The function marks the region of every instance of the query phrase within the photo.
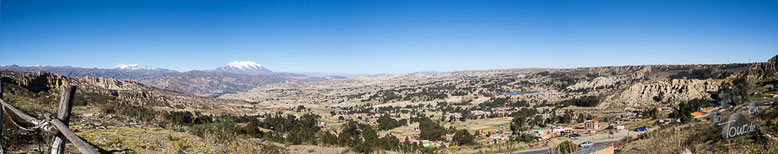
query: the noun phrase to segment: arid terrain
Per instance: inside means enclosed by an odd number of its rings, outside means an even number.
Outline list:
[[[723,151],[738,153],[748,151],[764,153],[775,152],[778,110],[775,106],[778,56],[767,62],[741,64],[671,65],[618,66],[565,69],[523,69],[464,71],[430,75],[408,74],[380,77],[330,78],[320,81],[279,82],[259,85],[249,90],[215,96],[199,96],[189,91],[147,85],[132,79],[116,79],[99,76],[70,76],[42,71],[31,72],[1,71],[3,100],[29,114],[42,119],[43,113],[56,113],[60,86],[69,85],[78,86],[70,127],[100,152],[153,153],[346,153],[498,153],[538,149],[558,150],[562,141],[569,140],[576,144],[588,141],[614,146],[617,153],[633,153],[648,149],[663,153],[687,152],[700,153]],[[757,102],[763,110],[752,117],[759,130],[758,135],[736,139],[721,139],[721,129],[695,113],[720,109],[720,102],[730,102],[734,107],[721,111],[724,117],[739,112],[748,112],[744,102]],[[46,133],[21,130],[11,122],[19,119],[3,116],[4,148],[8,153],[40,153],[48,150]],[[184,75],[166,74],[164,78],[181,78],[165,82],[198,79]]]
[[[723,150],[733,152],[752,151],[775,152],[776,119],[775,90],[777,58],[767,62],[746,64],[617,66],[565,69],[525,69],[466,71],[430,75],[408,74],[385,77],[363,77],[302,82],[285,82],[260,85],[250,90],[213,97],[204,97],[146,85],[132,80],[121,80],[104,77],[71,77],[43,71],[33,72],[2,71],[4,100],[29,114],[40,117],[44,113],[55,113],[59,86],[74,85],[78,87],[71,124],[75,132],[102,152],[190,152],[201,153],[244,152],[245,147],[256,153],[288,153],[397,152],[488,153],[554,148],[562,141],[569,140],[579,143],[586,141],[605,142],[614,146],[617,152],[631,153],[643,149],[659,149],[668,153],[687,151],[697,153]],[[722,131],[691,113],[718,107],[722,92],[743,96],[732,110],[721,111],[727,115],[743,111],[742,101],[760,102],[765,110],[756,117],[760,132],[757,136],[725,141],[715,134],[702,135],[707,131]],[[44,152],[48,138],[41,138],[43,132],[29,132],[16,129],[9,116],[3,116],[3,130],[10,138],[2,145],[10,153]],[[647,131],[635,131],[640,127],[647,127]],[[34,140],[18,140],[30,137]]]
[[[778,0],[392,0],[388,1],[360,0],[108,0],[86,1],[38,0],[0,0],[0,154],[126,154],[144,153],[185,154],[574,154],[697,153],[778,154],[778,12]]]

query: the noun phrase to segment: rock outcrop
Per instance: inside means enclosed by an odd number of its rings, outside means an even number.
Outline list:
[[[613,103],[629,106],[638,106],[656,103],[660,103],[653,98],[663,93],[661,101],[664,102],[676,103],[682,101],[690,100],[696,98],[709,99],[711,95],[707,92],[717,91],[719,89],[720,83],[713,80],[680,79],[679,79],[656,81],[648,83],[636,83],[624,90],[605,100],[603,105],[609,105]]]
[[[52,89],[55,89],[63,85],[69,85],[69,78],[58,74],[41,71],[33,73],[24,73],[8,71],[2,71],[3,82],[15,84],[32,92],[37,93],[43,91],[48,91]]]
[[[777,55],[766,61],[768,62],[754,64],[750,70],[749,74],[753,77],[760,78],[774,78],[778,77],[778,55]]]
[[[625,79],[624,77],[614,77],[610,76],[612,77],[597,77],[593,79],[590,81],[582,81],[575,84],[567,87],[567,89],[575,90],[576,89],[591,89],[601,87],[612,86]]]
[[[141,90],[143,89],[143,85],[139,83],[133,81],[125,80],[119,80],[111,78],[99,77],[86,77],[82,78],[76,78],[75,83],[76,81],[79,85],[83,85],[88,87],[82,87],[85,88],[102,89],[113,90]]]
[[[42,71],[32,73],[13,71],[1,71],[3,84],[12,84],[31,92],[37,93],[44,92],[55,95],[59,94],[59,88],[65,85],[73,85],[78,86],[77,95],[99,95],[111,97],[115,101],[130,103],[162,110],[180,110],[193,111],[217,115],[232,113],[236,113],[251,114],[261,112],[261,110],[256,110],[254,105],[241,101],[223,100],[213,98],[189,95],[167,90],[160,89],[133,81],[99,77],[93,77],[73,78],[54,73]],[[99,102],[101,103],[111,103],[110,102]]]

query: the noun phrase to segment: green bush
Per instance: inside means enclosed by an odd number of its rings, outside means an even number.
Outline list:
[[[466,129],[460,129],[462,130],[458,130],[454,136],[452,138],[453,142],[457,143],[457,145],[473,145],[475,144],[474,140],[475,136],[471,135]]]
[[[572,142],[568,140],[566,140],[562,142],[556,147],[556,150],[560,152],[561,153],[571,153],[575,151],[577,149],[575,144]]]

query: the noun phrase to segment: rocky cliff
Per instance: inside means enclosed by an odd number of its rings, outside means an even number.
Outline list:
[[[614,77],[610,76],[612,77],[597,77],[593,79],[590,81],[582,81],[575,84],[567,87],[567,89],[575,90],[576,89],[591,89],[601,87],[613,86],[617,84],[619,82],[627,78],[623,77]]]
[[[770,59],[766,62],[762,63],[757,63],[752,66],[749,73],[752,77],[761,78],[766,78],[775,79],[778,75],[778,54]]]
[[[634,107],[644,105],[656,104],[660,102],[678,103],[679,102],[698,98],[705,99],[710,99],[711,95],[709,92],[713,92],[718,90],[720,85],[720,81],[712,79],[707,80],[689,79],[673,79],[669,80],[647,81],[633,84],[621,91],[607,98],[601,105],[607,106],[611,105],[626,106],[632,106]],[[661,100],[659,101],[655,101],[655,96]]]

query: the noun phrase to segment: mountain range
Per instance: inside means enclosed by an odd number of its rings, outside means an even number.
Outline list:
[[[67,66],[50,66],[34,65],[30,66],[8,65],[1,65],[0,70],[4,70],[28,72],[46,71],[72,77],[102,77],[123,80],[131,80],[163,89],[178,91],[184,93],[205,96],[211,96],[250,90],[255,87],[266,84],[284,82],[295,82],[318,81],[340,78],[338,77],[314,77],[292,73],[278,72],[273,72],[259,64],[249,61],[234,61],[225,66],[210,70],[196,70],[183,72],[179,72],[174,70],[148,67],[135,64],[118,64],[114,69],[96,68],[87,68]]]
[[[251,61],[232,61],[234,62],[230,62],[227,66],[220,67],[215,69],[215,71],[220,72],[232,73],[239,74],[262,75],[266,75],[275,73],[265,68],[261,65],[255,63]]]

